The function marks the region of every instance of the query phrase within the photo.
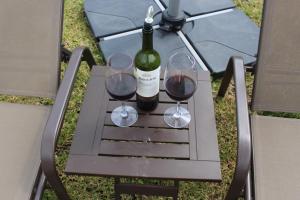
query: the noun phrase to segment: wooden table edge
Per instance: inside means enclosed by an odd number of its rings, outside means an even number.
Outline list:
[[[69,175],[101,176],[106,177],[127,177],[138,178],[161,179],[196,181],[219,182],[222,180],[220,165],[220,161],[182,160],[173,160],[163,159],[147,158],[117,157],[119,158],[94,155],[69,155],[68,161],[64,172]],[[184,168],[186,173],[182,177],[178,170]],[[171,172],[167,170],[171,168]],[[198,173],[194,173],[196,169]],[[118,166],[115,168],[112,166]]]

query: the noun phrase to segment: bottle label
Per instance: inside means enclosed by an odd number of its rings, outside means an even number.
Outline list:
[[[158,68],[152,71],[143,71],[137,68],[136,67],[135,74],[137,81],[137,94],[143,97],[152,97],[158,94],[159,92],[160,73],[160,71],[161,67],[158,67]]]

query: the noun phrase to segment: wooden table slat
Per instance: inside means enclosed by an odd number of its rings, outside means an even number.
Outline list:
[[[164,114],[164,113],[168,108],[176,106],[175,104],[165,103],[159,103],[156,109],[152,111],[151,110],[151,114]],[[121,105],[121,102],[119,101],[109,101],[108,104],[107,111],[110,112],[114,110],[117,107]],[[143,114],[144,113],[148,113],[137,108],[137,106],[136,102],[126,102],[126,105],[134,107],[138,112],[139,113]],[[187,106],[186,104],[182,104],[182,107],[187,108]]]
[[[132,126],[135,127],[144,127],[161,128],[166,128],[171,129],[164,121],[164,117],[161,115],[139,115],[138,118],[137,122]],[[107,112],[105,120],[105,125],[115,126],[111,120],[111,114]]]
[[[100,145],[99,154],[102,155],[125,156],[137,156],[154,157],[177,158],[189,158],[189,148],[187,144],[182,144],[160,143],[148,143],[142,142],[144,143],[130,142],[120,142],[103,140]]]
[[[195,124],[196,132],[202,134],[197,134],[196,140],[197,144],[197,152],[198,160],[214,160],[218,161],[220,160],[219,156],[216,125],[215,117],[214,113],[214,109],[212,93],[211,84],[210,82],[201,82],[201,84],[198,84],[198,88],[194,96],[195,106],[195,119],[196,123]],[[203,103],[197,103],[201,101]]]
[[[196,135],[195,122],[196,124],[195,113],[195,103],[194,98],[190,98],[188,102],[188,108],[190,112],[192,119],[189,125],[189,141],[190,155],[190,159],[193,160],[197,160],[197,154],[196,137],[197,137]]]
[[[99,115],[102,115],[102,111],[106,109],[107,97],[107,93],[105,89],[105,79],[102,77],[94,77],[89,80],[87,87],[87,91],[85,95],[83,103],[80,110],[81,111],[79,117],[75,132],[74,138],[72,143],[71,150],[72,153],[90,153],[93,147],[94,140],[96,133],[97,126],[96,126],[98,119]],[[93,109],[89,110],[92,105]]]
[[[181,143],[187,143],[189,142],[188,137],[188,131],[186,130],[182,130],[174,129],[176,130],[168,129],[156,129],[134,128],[125,128],[115,127],[105,126],[103,130],[103,132],[102,139],[111,140],[135,141],[145,141],[160,142]]]
[[[170,98],[167,94],[166,92],[160,91],[159,94],[159,102],[162,103],[171,103],[175,104],[177,102],[171,99]],[[128,101],[134,101],[136,100],[136,96],[135,96]],[[180,103],[186,104],[187,102],[188,101],[183,101]],[[109,99],[114,101],[118,101],[113,99],[112,98],[112,97],[109,98]]]
[[[66,167],[66,174],[107,176],[120,177],[130,177],[151,178],[166,179],[189,180],[216,181],[220,181],[221,179],[220,162],[210,161],[200,161],[180,160],[162,159],[140,158],[112,157],[77,155],[71,155],[68,160]]]

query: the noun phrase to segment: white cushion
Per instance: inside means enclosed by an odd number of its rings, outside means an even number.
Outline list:
[[[296,119],[288,119],[284,118],[253,115],[252,120],[253,145],[254,161],[255,195],[257,200],[293,200],[300,199],[300,120]]]
[[[40,164],[40,148],[42,135],[51,107],[45,106],[24,105],[8,103],[0,103],[0,156],[1,160],[0,171],[0,199],[7,200],[24,200],[29,199],[31,194]]]

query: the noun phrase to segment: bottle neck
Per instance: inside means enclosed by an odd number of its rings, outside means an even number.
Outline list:
[[[148,32],[143,31],[143,41],[142,50],[153,50],[153,31],[148,31],[150,32],[146,31]]]

